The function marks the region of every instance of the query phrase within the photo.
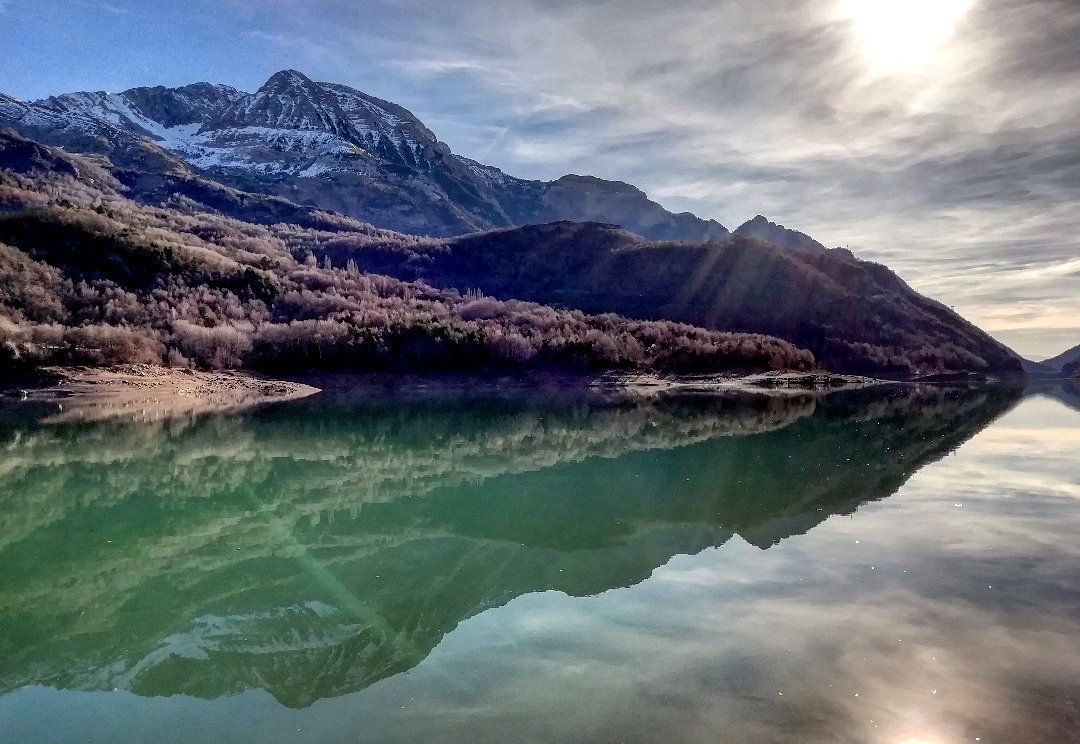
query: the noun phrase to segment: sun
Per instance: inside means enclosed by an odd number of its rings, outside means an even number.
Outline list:
[[[975,3],[975,0],[837,0],[840,19],[851,23],[857,43],[875,66],[889,72],[900,72],[917,70],[931,63],[952,38],[959,23]]]

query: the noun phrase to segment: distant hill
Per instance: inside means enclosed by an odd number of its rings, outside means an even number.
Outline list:
[[[1063,371],[1067,367],[1074,365],[1080,361],[1080,344],[1061,353],[1054,357],[1041,361],[1039,364],[1044,367],[1059,371]]]
[[[0,132],[0,252],[0,376],[29,374],[42,365],[147,363],[216,368],[244,367],[264,370],[373,369],[434,371],[539,367],[585,370],[617,369],[692,372],[807,370],[816,366],[812,354],[774,337],[717,332],[669,321],[645,321],[585,313],[403,281],[360,268],[351,260],[317,262],[314,250],[331,239],[347,240],[351,246],[378,245],[401,253],[436,245],[432,241],[379,229],[342,216],[294,207],[315,226],[279,223],[268,227],[213,214],[178,196],[170,208],[145,206],[123,197],[123,187],[100,162]],[[286,210],[288,202],[269,206]]]
[[[758,218],[739,233],[703,241],[654,242],[614,225],[568,221],[483,232],[447,240],[403,235],[286,199],[241,191],[193,173],[132,173],[101,157],[78,157],[13,136],[0,137],[0,158],[12,175],[0,193],[0,209],[42,208],[0,220],[0,240],[32,262],[14,256],[23,289],[7,305],[22,314],[37,284],[54,287],[66,322],[102,321],[151,330],[165,350],[200,363],[321,365],[459,365],[483,359],[509,364],[538,363],[689,370],[806,368],[811,356],[830,370],[899,377],[960,372],[1020,373],[1021,359],[942,304],[919,295],[884,266],[859,260],[843,249],[827,249],[803,235]],[[128,315],[150,295],[177,290],[168,300],[187,307],[198,295],[217,310],[192,308],[184,322],[207,328],[227,323],[242,329],[238,352],[215,356],[220,338],[180,344],[175,314]],[[275,341],[260,345],[258,330],[264,316],[255,301],[268,305],[272,324],[329,322],[331,354],[293,328],[287,355]],[[80,294],[87,276],[114,289],[136,295],[118,302],[130,310],[109,312],[95,298],[90,316],[71,315],[71,307],[87,307]],[[510,299],[540,303],[572,325],[525,320],[535,310],[505,305]],[[126,199],[134,177],[165,207],[148,207]],[[753,229],[797,248],[784,247],[745,234]],[[379,290],[357,279],[363,273],[383,276]],[[81,342],[72,336],[64,353],[76,360]],[[650,332],[625,318],[666,323]],[[316,262],[349,272],[320,274]],[[568,311],[626,316],[581,318]],[[310,305],[312,294],[337,296]],[[742,341],[718,334],[752,334]],[[258,246],[237,252],[237,241]],[[438,339],[408,341],[410,334]],[[390,318],[406,319],[400,329]]]
[[[819,253],[826,251],[825,246],[804,233],[789,229],[770,221],[762,215],[757,215],[756,217],[740,226],[735,232],[736,235],[758,238],[784,248],[796,251]]]
[[[724,225],[686,213],[672,214],[629,184],[584,176],[566,176],[550,183],[516,178],[496,168],[457,155],[407,109],[341,84],[315,82],[293,69],[278,72],[253,94],[222,85],[201,83],[174,88],[134,88],[121,93],[78,92],[25,103],[0,93],[0,128],[9,127],[34,140],[80,152],[108,155],[136,197],[155,197],[165,176],[178,184],[195,177],[243,191],[287,198],[295,203],[346,214],[377,226],[419,235],[450,236],[495,228],[560,220],[613,222],[651,239],[711,239],[728,234]]]
[[[632,317],[673,319],[711,328],[771,334],[812,351],[825,367],[839,371],[905,376],[962,371],[1021,372],[1020,357],[945,306],[918,294],[885,266],[859,260],[843,249],[792,250],[739,233],[711,242],[651,242],[613,225],[562,222],[469,235],[434,245],[418,245],[405,251],[372,244],[352,250],[347,241],[329,241],[320,247],[337,261],[352,257],[371,270],[405,279],[421,279],[443,287],[476,288],[498,297],[516,297],[593,312],[613,312]]]

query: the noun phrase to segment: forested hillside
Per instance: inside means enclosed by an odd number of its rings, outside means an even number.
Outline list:
[[[486,293],[639,318],[664,318],[716,329],[774,335],[811,350],[826,369],[902,377],[961,371],[1020,373],[1020,359],[1013,352],[945,306],[917,293],[885,266],[856,259],[847,250],[822,248],[792,249],[741,234],[707,242],[678,241],[655,243],[611,225],[563,222],[476,234],[437,244],[420,243],[410,246],[352,245],[346,237],[332,238],[313,248],[339,260],[349,255],[371,270],[409,279],[423,279],[439,286],[478,287]]]
[[[167,207],[151,207],[128,200],[104,163],[72,155],[10,135],[0,137],[0,234],[0,369],[9,374],[26,372],[44,364],[109,364],[135,362],[216,368],[243,367],[266,370],[303,370],[315,368],[451,370],[493,367],[556,366],[581,370],[752,371],[813,368],[813,355],[788,343],[768,336],[714,332],[674,322],[629,320],[610,314],[595,315],[450,288],[438,289],[419,281],[404,281],[373,273],[349,257],[336,262],[322,246],[344,239],[353,249],[374,246],[403,253],[436,245],[323,212],[322,229],[287,224],[257,225],[205,212],[180,196]]]
[[[4,243],[3,314],[20,329],[4,331],[22,366],[50,361],[158,360],[204,366],[244,366],[262,369],[321,367],[455,369],[493,364],[694,371],[804,369],[817,364],[833,371],[897,377],[963,372],[1020,374],[1020,357],[951,310],[915,291],[885,267],[812,242],[800,234],[758,219],[756,231],[793,246],[781,246],[748,234],[750,228],[715,240],[653,242],[609,224],[563,222],[486,232],[448,240],[412,236],[377,228],[343,215],[222,186],[190,175],[161,179],[152,203],[129,200],[131,175],[104,158],[76,156],[11,135],[0,139],[0,243]],[[83,339],[96,328],[110,338],[108,343]]]

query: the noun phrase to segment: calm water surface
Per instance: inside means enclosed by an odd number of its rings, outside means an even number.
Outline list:
[[[36,422],[34,411],[19,407],[0,410],[0,742],[180,742],[583,741],[1001,743],[1080,742],[1080,398],[937,389],[849,393],[781,400],[698,398],[615,404],[567,396],[434,394],[372,403],[328,396],[242,415],[153,424]]]

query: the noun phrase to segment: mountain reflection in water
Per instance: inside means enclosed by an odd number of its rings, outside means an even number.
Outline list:
[[[291,708],[352,692],[417,665],[462,621],[525,594],[554,590],[581,597],[639,583],[674,556],[725,544],[734,534],[762,549],[895,491],[917,470],[954,449],[1010,407],[1015,398],[998,390],[896,389],[811,397],[703,397],[611,404],[565,400],[434,400],[367,404],[318,399],[236,416],[143,425],[112,423],[41,427],[9,417],[0,429],[0,565],[0,692],[33,685],[82,690],[127,689],[140,696],[189,695],[213,699],[260,687]]]

